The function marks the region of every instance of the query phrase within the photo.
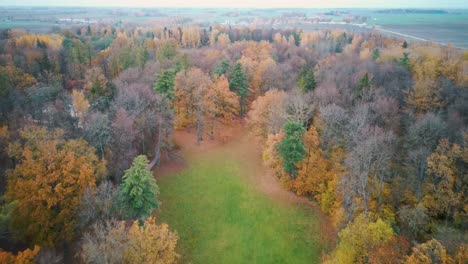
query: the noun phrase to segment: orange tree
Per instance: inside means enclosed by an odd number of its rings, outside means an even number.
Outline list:
[[[17,201],[17,206],[14,210],[12,222],[17,235],[35,244],[51,246],[58,241],[67,241],[72,238],[76,223],[75,214],[82,195],[86,188],[94,188],[96,179],[105,174],[105,165],[96,157],[94,148],[83,140],[64,140],[63,131],[57,130],[51,132],[44,128],[36,127],[27,127],[20,132],[21,142],[14,143],[17,149],[16,154],[17,165],[14,169],[8,172],[8,178],[6,194],[7,201]]]

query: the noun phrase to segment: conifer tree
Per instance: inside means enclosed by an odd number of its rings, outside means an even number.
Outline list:
[[[149,216],[153,210],[158,208],[159,204],[156,196],[160,192],[152,173],[147,169],[148,161],[145,155],[140,155],[135,158],[130,168],[124,174],[122,183],[120,187],[120,193],[121,201],[128,213],[129,217],[134,218],[143,219]]]

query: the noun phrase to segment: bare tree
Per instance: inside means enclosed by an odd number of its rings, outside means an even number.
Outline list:
[[[349,179],[356,194],[362,198],[365,215],[368,215],[370,195],[371,191],[370,180],[371,177],[376,177],[379,183],[378,191],[379,195],[379,202],[381,199],[382,189],[386,172],[388,168],[389,162],[393,153],[391,149],[391,146],[394,140],[394,135],[390,132],[386,132],[378,127],[368,127],[360,131],[358,139],[359,141],[351,151],[346,161],[346,164],[349,169]]]

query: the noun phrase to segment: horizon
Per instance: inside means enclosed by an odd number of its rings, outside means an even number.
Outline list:
[[[214,0],[202,0],[195,3],[191,1],[181,0],[174,0],[169,3],[166,1],[161,1],[137,0],[133,1],[127,0],[105,0],[96,2],[91,0],[64,1],[56,0],[36,1],[30,0],[2,0],[0,6],[5,7],[68,7],[72,8],[76,7],[127,8],[208,8],[218,9],[222,8],[231,9],[242,9],[246,8],[265,9],[276,9],[280,8],[289,9],[327,9],[332,8],[355,9],[468,9],[468,4],[464,1],[454,0],[442,2],[438,1],[426,1],[418,0],[409,2],[400,0],[380,1],[370,1],[372,0],[356,1],[332,0],[327,3],[315,0],[292,0],[285,4],[284,1],[276,0],[261,0],[253,2],[246,0],[237,1],[235,5],[220,3]]]

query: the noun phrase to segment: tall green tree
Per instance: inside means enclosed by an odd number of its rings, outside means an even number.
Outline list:
[[[284,125],[285,137],[277,146],[277,149],[283,161],[283,166],[285,171],[293,178],[295,178],[297,174],[297,169],[296,164],[301,161],[305,158],[306,150],[303,140],[303,134],[305,133],[305,129],[301,123],[296,121],[289,121]]]
[[[244,116],[246,109],[247,100],[248,92],[247,80],[244,72],[240,63],[237,63],[233,68],[231,72],[231,78],[229,83],[229,87],[231,91],[235,92],[239,97],[240,109],[240,116]]]
[[[134,160],[130,168],[124,174],[122,183],[120,187],[120,195],[121,201],[130,218],[134,218],[143,219],[149,216],[153,210],[159,207],[157,196],[159,192],[159,188],[157,185],[153,175],[148,168],[148,161],[145,155],[139,155]]]
[[[370,90],[371,86],[371,82],[368,73],[366,73],[360,80],[357,86],[356,93],[358,97],[358,98],[362,99],[363,98],[367,95]]]
[[[304,93],[306,93],[315,89],[316,87],[316,83],[315,79],[314,72],[313,68],[307,69],[308,68],[303,68],[300,73],[298,79],[298,85]]]
[[[168,69],[163,72],[160,77],[154,84],[153,88],[158,92],[165,96],[172,101],[175,97],[174,92],[174,82],[176,74],[176,70],[172,69]]]
[[[411,71],[411,68],[412,70],[409,57],[409,53],[405,52],[403,54],[403,57],[399,59],[398,64],[403,67],[409,70],[410,71]]]
[[[372,51],[371,55],[374,61],[380,58],[380,50],[377,48],[376,48]]]

